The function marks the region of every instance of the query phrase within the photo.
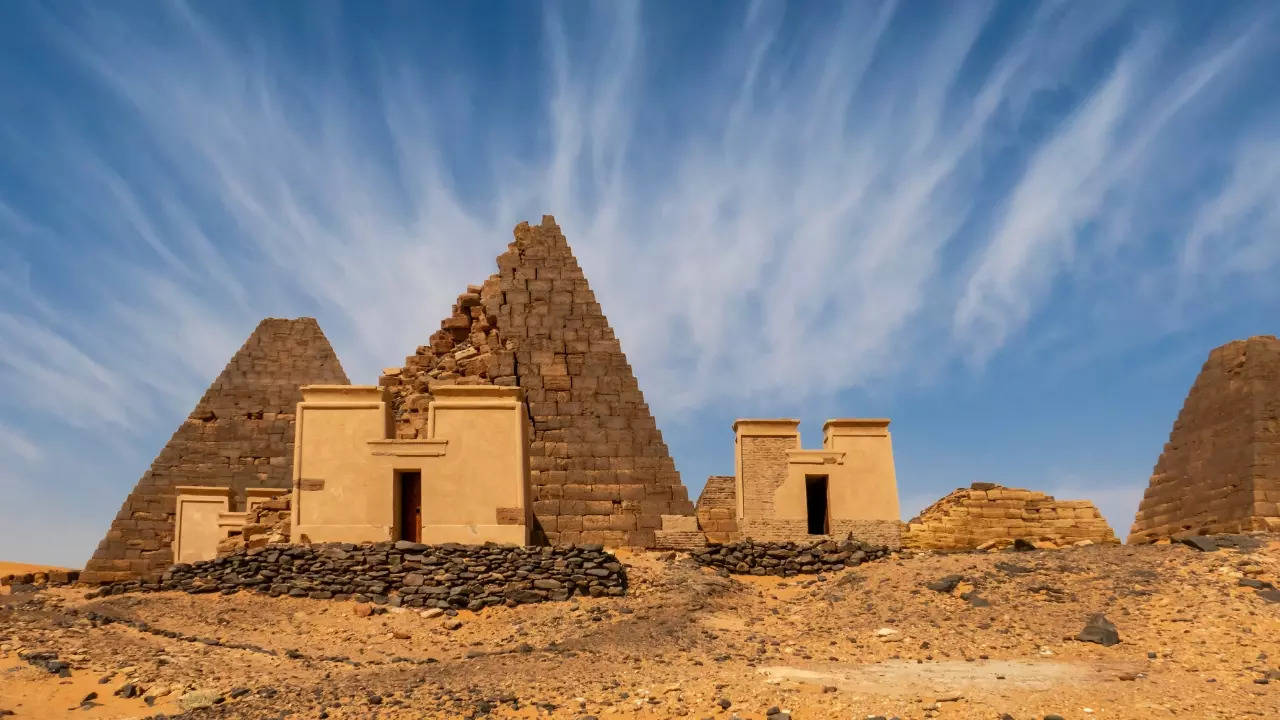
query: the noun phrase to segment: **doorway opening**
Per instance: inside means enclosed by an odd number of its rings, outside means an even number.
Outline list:
[[[824,535],[829,534],[828,508],[828,476],[806,476],[806,490],[808,535]]]
[[[397,473],[397,494],[399,502],[399,539],[414,542],[421,542],[422,511],[421,506],[421,473],[417,471],[402,471]]]

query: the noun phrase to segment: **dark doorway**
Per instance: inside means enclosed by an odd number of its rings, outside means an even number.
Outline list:
[[[422,519],[421,502],[421,481],[420,472],[414,471],[405,471],[397,473],[400,514],[399,522],[400,526],[399,539],[415,542],[421,542],[421,523]]]
[[[829,533],[828,516],[828,476],[806,476],[806,485],[807,515],[808,533],[812,535],[824,535]]]

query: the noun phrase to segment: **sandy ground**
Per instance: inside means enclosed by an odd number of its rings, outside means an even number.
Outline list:
[[[130,594],[87,601],[74,589],[0,598],[0,709],[20,718],[144,717],[182,712],[177,699],[199,690],[222,702],[183,715],[192,718],[666,718],[761,719],[774,706],[798,718],[1044,718],[1270,718],[1280,713],[1280,607],[1239,580],[1280,581],[1280,543],[1272,538],[1253,549],[1200,553],[1183,546],[1091,547],[1045,552],[918,556],[892,559],[814,579],[724,578],[697,567],[683,556],[625,554],[632,586],[628,596],[459,613],[457,630],[412,610],[359,617],[354,603],[239,595]],[[1074,640],[1090,614],[1102,612],[1118,627],[1120,643],[1110,647]],[[67,679],[19,661],[17,653],[49,649],[73,664]],[[924,585],[952,573],[966,580],[950,594],[929,590]],[[89,611],[131,622],[98,625],[88,620]],[[143,694],[128,700],[111,693],[130,682]],[[100,706],[74,710],[89,692],[98,692]],[[959,595],[972,591],[990,604],[979,607]]]

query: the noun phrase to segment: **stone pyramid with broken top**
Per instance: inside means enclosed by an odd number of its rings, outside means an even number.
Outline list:
[[[680,516],[692,524],[693,506],[624,353],[565,238],[551,216],[544,216],[540,226],[518,225],[506,252],[497,258],[498,272],[461,294],[439,329],[399,367],[385,369],[379,384],[391,387],[398,438],[427,437],[427,408],[433,386],[455,384],[493,384],[522,387],[532,423],[529,453],[536,527],[534,541],[555,544],[600,543],[612,546],[653,547],[663,531],[664,517]]]
[[[314,318],[280,319],[263,319],[222,371],[129,494],[80,578],[90,584],[157,575],[171,564],[176,486],[203,485],[232,488],[231,509],[242,509],[247,488],[291,488],[295,408],[301,397],[299,387],[305,384],[345,384],[349,381],[327,339]]]
[[[1131,529],[1128,542],[1147,542],[1189,535],[1257,531],[1280,531],[1280,340],[1273,336],[1259,336],[1228,343],[1211,351],[1187,397],[1155,468]]]
[[[1021,539],[1039,547],[1057,547],[1074,544],[1119,543],[1112,530],[1095,506],[1087,500],[1059,500],[1045,493],[1027,489],[1007,487],[989,482],[975,482],[968,488],[959,488],[935,502],[909,521],[902,539],[903,546],[915,549],[966,550],[1006,547]]]

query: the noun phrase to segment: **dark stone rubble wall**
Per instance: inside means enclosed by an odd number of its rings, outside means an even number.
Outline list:
[[[800,574],[812,574],[840,570],[884,557],[891,553],[888,547],[848,539],[843,541],[825,540],[810,542],[754,542],[749,540],[725,545],[713,544],[690,554],[697,563],[738,574],[790,576]]]
[[[270,595],[359,601],[396,606],[478,610],[491,605],[513,605],[571,598],[575,595],[620,596],[626,593],[627,581],[624,565],[598,545],[563,547],[521,547],[490,544],[478,546],[447,544],[430,546],[402,541],[376,544],[272,545],[240,551],[213,560],[172,566],[156,583],[134,581],[107,586],[89,595],[96,596],[135,591],[179,590],[191,593],[254,591]]]

